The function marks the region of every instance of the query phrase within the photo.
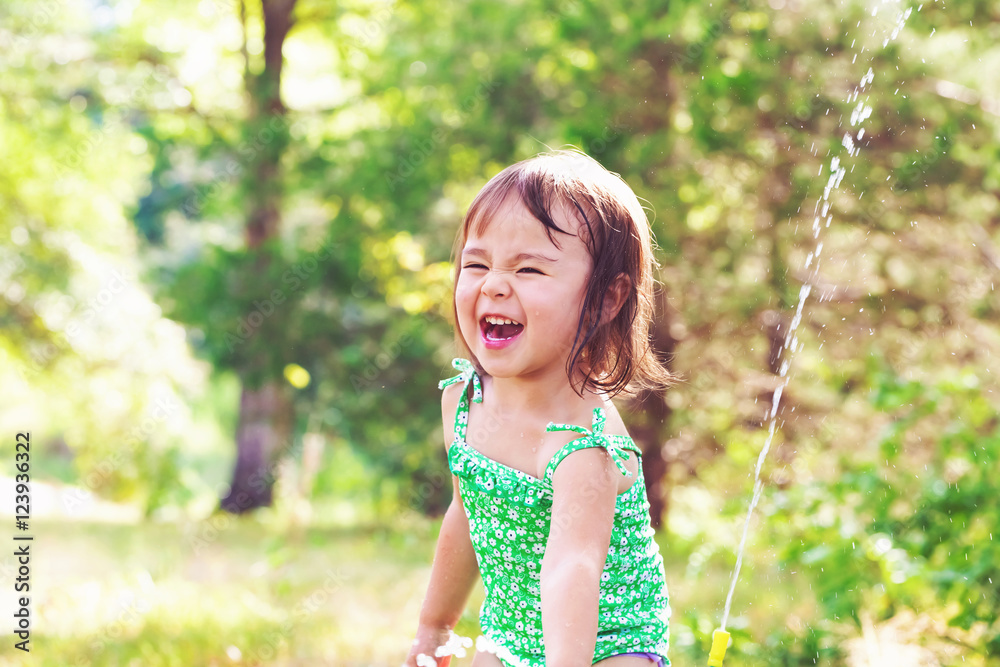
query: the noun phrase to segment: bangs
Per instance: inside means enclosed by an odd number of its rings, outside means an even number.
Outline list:
[[[549,239],[557,247],[561,247],[555,236],[556,232],[568,235],[573,234],[559,225],[552,214],[557,209],[576,213],[581,223],[589,229],[589,221],[580,207],[551,171],[537,164],[519,163],[507,168],[495,176],[475,198],[466,215],[459,244],[464,244],[470,232],[481,235],[493,221],[518,203],[522,205],[542,224]]]

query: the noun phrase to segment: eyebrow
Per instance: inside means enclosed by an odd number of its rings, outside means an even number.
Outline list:
[[[538,254],[522,252],[513,257],[513,263],[519,263],[525,261],[533,261],[554,264],[558,260]],[[488,253],[484,250],[479,248],[469,248],[462,251],[463,257],[467,256],[488,257]]]

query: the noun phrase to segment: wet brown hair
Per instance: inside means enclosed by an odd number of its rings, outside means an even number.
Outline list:
[[[558,234],[572,234],[559,226],[553,216],[557,211],[576,215],[581,225],[580,235],[591,255],[593,266],[567,364],[567,376],[579,395],[585,389],[610,395],[633,394],[644,388],[666,387],[675,380],[650,348],[650,329],[653,315],[654,263],[648,218],[634,193],[617,174],[612,174],[591,157],[573,149],[545,153],[511,165],[492,178],[474,198],[456,238],[453,257],[458,258],[471,229],[477,233],[484,230],[515,194],[529,211],[544,227],[548,238],[558,247]],[[603,312],[605,297],[620,274],[627,278],[625,297],[617,314],[607,322]],[[470,357],[480,373],[484,372],[456,326],[456,344]],[[580,369],[585,377],[579,389],[574,382],[574,369]],[[456,261],[455,286],[461,271],[461,262]],[[458,317],[453,297],[453,309],[456,325]]]

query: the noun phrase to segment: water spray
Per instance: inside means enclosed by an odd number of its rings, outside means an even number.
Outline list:
[[[714,631],[712,644],[707,663],[708,667],[722,667],[725,654],[732,636],[726,630],[733,597],[741,568],[752,515],[763,491],[762,467],[774,437],[780,400],[789,380],[790,357],[804,346],[797,338],[796,331],[802,319],[804,305],[813,287],[808,282],[801,287],[795,314],[786,333],[783,347],[790,353],[781,366],[779,373],[781,382],[774,392],[769,417],[769,430],[755,467],[753,495],[748,507],[737,555],[736,563],[719,628]],[[815,248],[806,258],[805,269],[813,265],[810,282],[818,276],[819,258],[823,245],[820,238],[821,228],[830,226],[832,219],[830,196],[839,187],[847,172],[839,157],[833,157],[830,166],[831,173],[821,200],[817,201],[812,229]],[[852,128],[862,125],[865,120],[871,116],[872,108],[863,101],[858,101],[859,96],[874,79],[874,70],[870,68],[846,99],[847,104],[858,102],[849,120]],[[856,157],[861,151],[860,143],[865,134],[865,128],[859,127],[856,135],[849,131],[844,136],[842,144],[849,157]],[[899,35],[912,11],[912,7],[900,9],[891,29],[881,44],[884,48]],[[882,0],[871,11],[872,18],[877,17],[882,4],[900,4],[899,0]]]

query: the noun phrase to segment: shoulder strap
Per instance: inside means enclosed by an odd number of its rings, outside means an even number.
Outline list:
[[[562,431],[574,431],[582,435],[563,446],[550,460],[545,470],[544,479],[550,482],[556,468],[568,454],[587,448],[600,447],[606,450],[611,456],[614,463],[623,476],[630,477],[631,473],[625,465],[626,457],[625,450],[630,450],[640,454],[637,446],[629,441],[623,446],[612,440],[612,436],[607,435],[603,432],[606,421],[606,415],[603,408],[594,408],[592,430],[576,425],[549,423],[546,428],[546,432]]]
[[[465,390],[461,394],[456,413],[453,433],[455,438],[464,441],[468,425],[468,415],[470,406],[468,398],[468,386],[471,380],[473,391],[472,401],[476,403],[482,403],[483,397],[480,379],[472,363],[464,358],[455,358],[451,363],[454,368],[460,371],[459,375],[440,381],[438,387],[442,390],[448,386],[461,382],[466,385]]]

